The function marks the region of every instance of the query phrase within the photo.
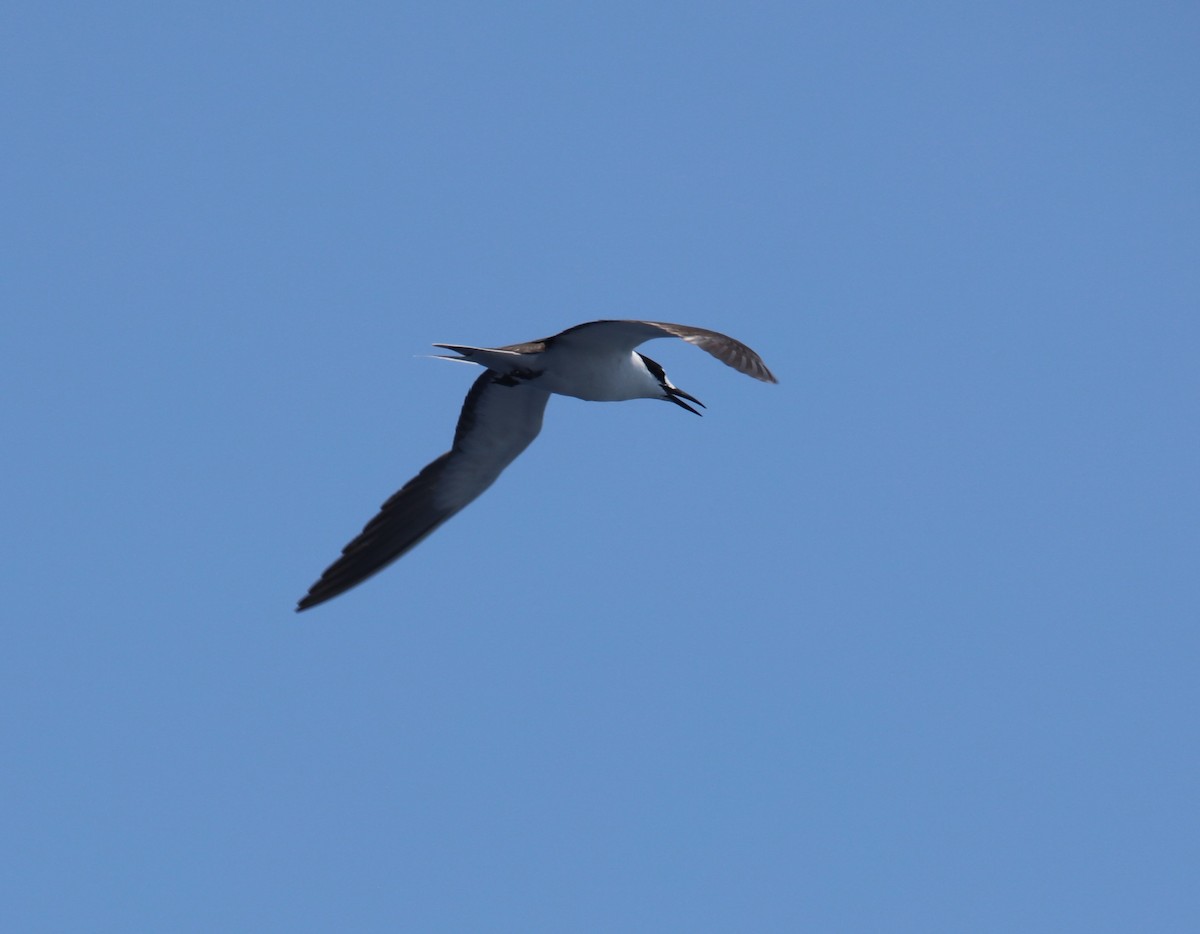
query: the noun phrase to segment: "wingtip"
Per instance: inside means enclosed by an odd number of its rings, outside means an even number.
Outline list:
[[[742,371],[760,381],[773,384],[777,384],[778,380],[771,370],[759,359],[758,364],[755,368]]]

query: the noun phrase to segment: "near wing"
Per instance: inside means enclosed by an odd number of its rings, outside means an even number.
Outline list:
[[[313,607],[350,589],[403,555],[456,513],[484,492],[539,433],[549,393],[527,384],[511,381],[489,370],[476,379],[464,402],[451,450],[432,462],[382,505],[380,510],[298,603],[297,612]]]

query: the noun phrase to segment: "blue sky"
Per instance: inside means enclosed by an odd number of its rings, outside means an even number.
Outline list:
[[[1200,533],[1200,206],[1196,8],[1186,3],[279,4],[8,4],[0,15],[4,177],[0,405],[5,446],[0,923],[8,931],[1194,931],[1200,926],[1197,689]],[[384,499],[447,445],[471,372],[422,357],[435,341],[494,345],[536,338],[599,317],[643,317],[722,329],[760,350],[781,384],[756,384],[677,341],[645,348],[709,408],[701,420],[668,405],[551,400],[543,435],[485,496],[382,576],[301,617],[292,605]]]

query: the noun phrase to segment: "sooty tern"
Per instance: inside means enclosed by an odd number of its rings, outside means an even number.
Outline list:
[[[603,320],[578,325],[543,340],[494,348],[434,344],[459,356],[437,355],[447,359],[478,364],[486,368],[467,394],[457,426],[451,450],[429,464],[390,499],[297,604],[299,612],[346,592],[404,554],[485,491],[539,433],[547,400],[553,392],[590,401],[621,401],[644,398],[668,401],[699,415],[688,401],[704,407],[700,401],[672,384],[660,364],[633,350],[645,341],[672,336],[687,341],[748,376],[770,383],[777,381],[755,351],[734,339],[713,331],[683,325],[635,320]]]

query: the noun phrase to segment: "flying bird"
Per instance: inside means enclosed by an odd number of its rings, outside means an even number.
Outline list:
[[[556,393],[591,401],[621,401],[646,398],[671,402],[697,415],[701,414],[688,402],[704,407],[699,400],[672,384],[660,364],[634,349],[650,339],[676,337],[698,347],[740,372],[770,384],[777,381],[756,353],[737,340],[714,331],[684,325],[636,320],[602,320],[581,324],[542,340],[493,348],[443,344],[433,346],[457,353],[438,357],[485,366],[466,396],[450,451],[437,458],[385,502],[380,510],[297,604],[297,612],[312,608],[354,587],[412,549],[439,526],[479,496],[538,435],[549,396]]]

